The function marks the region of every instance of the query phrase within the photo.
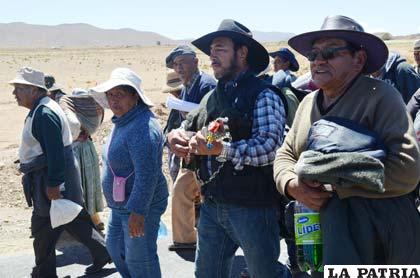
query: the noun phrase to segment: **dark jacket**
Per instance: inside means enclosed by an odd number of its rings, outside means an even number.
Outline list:
[[[20,170],[24,175],[22,179],[25,197],[29,207],[33,206],[33,214],[39,216],[44,217],[48,217],[51,203],[47,196],[48,174],[47,160],[45,155],[40,155],[31,162],[26,164],[20,164]],[[61,192],[63,198],[68,199],[83,206],[83,201],[80,177],[80,172],[71,146],[64,147],[65,169],[65,185],[64,183],[65,190]]]
[[[280,196],[275,187],[272,170],[272,165],[257,167],[245,165],[242,170],[235,170],[231,161],[227,161],[223,163],[218,162],[215,156],[211,156],[211,173],[218,173],[212,176],[209,175],[208,160],[206,156],[198,156],[196,162],[198,169],[198,177],[205,183],[202,187],[202,192],[206,197],[211,198],[219,202],[247,206],[273,206],[279,203]],[[277,92],[278,89],[267,83],[248,73],[231,86],[219,83],[216,89],[204,98],[200,106],[206,108],[200,110],[197,116],[190,120],[190,125],[186,126],[187,130],[198,130],[207,125],[212,121],[220,117],[227,117],[229,129],[233,142],[251,138],[253,121],[253,111],[255,102],[259,94],[268,88],[274,90],[281,97],[283,104],[287,103],[281,91]]]
[[[420,77],[415,71],[413,67],[408,63],[407,63],[405,58],[401,57],[399,53],[390,52],[388,59],[384,66],[380,70],[380,74],[377,78],[384,81],[393,86],[400,92],[402,96],[405,103],[407,104],[414,93],[420,86]]]
[[[200,72],[200,75],[197,80],[194,81],[194,83],[187,93],[184,85],[183,88],[181,92],[182,100],[195,103],[200,103],[200,102],[204,95],[208,93],[211,90],[216,87],[217,82],[216,81],[212,76],[204,72]]]
[[[310,129],[308,136],[307,150],[317,151],[325,154],[341,152],[358,152],[372,157],[382,161],[385,159],[386,155],[385,147],[376,133],[371,131],[355,122],[344,118],[334,117],[324,117],[324,118],[315,122]]]
[[[407,109],[411,116],[413,120],[415,119],[417,114],[420,109],[420,87],[412,96],[410,100],[407,105]]]

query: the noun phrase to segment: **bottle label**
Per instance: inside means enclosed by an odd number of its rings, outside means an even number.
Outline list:
[[[294,215],[295,229],[295,233],[296,245],[303,245],[322,244],[322,239],[320,223],[320,218],[319,213],[309,212],[311,213],[295,213]]]

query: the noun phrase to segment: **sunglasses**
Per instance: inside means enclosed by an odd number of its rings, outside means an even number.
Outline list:
[[[309,61],[312,62],[321,57],[323,61],[324,60],[329,60],[334,58],[338,56],[339,52],[343,50],[352,50],[353,48],[349,46],[342,46],[344,47],[339,47],[333,48],[331,47],[325,48],[321,50],[312,50],[307,53],[306,56]]]

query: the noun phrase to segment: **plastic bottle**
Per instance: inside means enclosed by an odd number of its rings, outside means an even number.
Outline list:
[[[322,256],[322,238],[319,213],[311,210],[302,204],[296,201],[294,212],[294,219],[297,262],[301,271],[308,271],[308,270],[321,272],[323,271]]]

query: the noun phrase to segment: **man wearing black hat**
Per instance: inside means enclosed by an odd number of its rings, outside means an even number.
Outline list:
[[[273,64],[275,73],[272,80],[273,85],[277,86],[280,88],[286,87],[290,87],[292,82],[296,80],[296,76],[289,71],[295,72],[299,70],[299,65],[293,53],[287,48],[280,48],[279,50],[274,52],[270,52],[269,55],[274,59]]]
[[[172,198],[172,225],[173,243],[169,247],[170,251],[190,249],[195,249],[197,237],[195,226],[195,200],[199,198],[200,192],[198,183],[194,172],[185,168],[180,168],[174,182]],[[170,52],[166,59],[166,66],[176,72],[182,81],[182,86],[180,98],[185,101],[199,103],[205,94],[216,87],[216,80],[210,75],[199,70],[198,65],[198,59],[194,50],[189,45],[179,45]],[[181,122],[185,119],[184,113],[176,110],[172,110],[168,118],[168,124],[165,128],[165,133],[169,132],[173,129],[179,127]]]
[[[279,199],[272,176],[272,165],[276,149],[282,144],[286,114],[281,97],[272,90],[269,84],[257,78],[256,74],[264,70],[268,66],[269,56],[264,47],[252,38],[252,33],[244,25],[232,20],[223,20],[218,30],[193,41],[192,44],[210,56],[211,64],[218,83],[216,89],[204,97],[198,109],[190,113],[180,129],[174,131],[167,137],[172,149],[178,156],[185,157],[191,152],[195,158],[192,164],[196,164],[198,176],[203,183],[202,192],[204,199],[201,209],[198,227],[198,246],[196,256],[196,277],[228,277],[235,252],[240,246],[243,250],[251,277],[279,277],[279,271],[276,267],[280,249],[278,236],[279,232],[276,209]],[[207,147],[205,138],[200,130],[219,117],[227,117],[229,129],[232,138],[230,142],[215,141],[212,148]],[[189,141],[185,134],[185,130],[198,132]]]
[[[420,178],[420,166],[419,151],[414,134],[412,121],[408,115],[402,98],[394,88],[384,82],[364,76],[379,69],[386,61],[389,52],[383,41],[373,35],[364,32],[362,26],[352,19],[344,16],[326,17],[321,30],[297,35],[289,40],[289,45],[309,60],[313,81],[320,89],[306,96],[299,107],[291,129],[287,135],[284,143],[277,153],[274,165],[274,174],[278,189],[283,194],[302,203],[313,210],[320,211],[323,248],[323,263],[328,265],[395,264],[418,264],[420,260],[420,219],[414,204],[414,190]],[[333,117],[352,122],[374,133],[385,146],[386,156],[382,161],[384,169],[384,191],[373,191],[361,184],[346,186],[333,185],[333,191],[327,191],[325,186],[319,181],[307,180],[297,176],[296,166],[301,154],[306,151],[308,144],[308,135],[315,122],[326,117]],[[349,140],[356,144],[357,138],[341,138],[335,142],[342,144]],[[325,138],[330,138],[334,130],[326,128]]]

